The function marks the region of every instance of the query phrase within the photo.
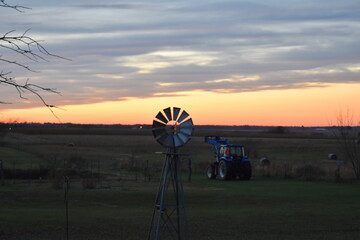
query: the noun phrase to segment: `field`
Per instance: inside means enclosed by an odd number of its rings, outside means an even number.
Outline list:
[[[225,132],[197,132],[190,142],[180,151],[191,155],[182,159],[182,171],[187,207],[191,239],[360,239],[360,186],[347,165],[341,167],[341,177],[334,174],[337,167],[334,161],[327,158],[328,153],[337,153],[336,141],[327,135],[297,134],[276,135],[267,133]],[[0,240],[21,239],[67,239],[63,175],[70,176],[70,189],[68,193],[68,227],[69,239],[145,239],[151,217],[163,156],[154,153],[163,149],[155,141],[148,130],[127,130],[107,131],[99,130],[24,131],[13,130],[3,136],[0,148],[0,157],[7,174],[0,188]],[[205,167],[213,158],[213,152],[210,145],[203,143],[203,135],[220,134],[229,137],[231,141],[245,145],[248,154],[253,161],[254,175],[251,181],[213,181],[205,179],[203,172]],[[257,164],[262,156],[270,159],[271,165],[265,169]],[[190,182],[188,180],[188,165],[190,159],[193,172]]]

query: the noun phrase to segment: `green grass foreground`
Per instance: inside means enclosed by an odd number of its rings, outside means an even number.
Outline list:
[[[339,184],[328,182],[311,182],[292,180],[283,180],[271,178],[255,178],[250,181],[230,181],[226,182],[206,180],[203,175],[195,175],[191,183],[184,182],[190,232],[190,239],[360,239],[360,185],[356,183],[352,184]],[[83,240],[132,239],[145,239],[151,216],[157,186],[156,182],[132,182],[124,182],[121,188],[109,189],[101,189],[91,190],[71,189],[69,193],[69,239]],[[33,183],[29,185],[0,186],[0,240],[25,240],[66,239],[64,190],[52,190],[49,186]]]

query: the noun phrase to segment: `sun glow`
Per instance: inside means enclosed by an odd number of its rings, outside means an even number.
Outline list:
[[[328,125],[337,113],[342,109],[356,110],[360,103],[358,96],[360,89],[360,84],[335,84],[328,87],[317,87],[306,89],[279,90],[239,93],[217,93],[201,91],[183,92],[177,96],[173,94],[169,96],[161,96],[150,98],[132,98],[123,101],[105,102],[93,104],[62,106],[67,111],[55,110],[56,115],[60,118],[61,122],[82,123],[116,124],[151,124],[154,116],[158,111],[169,106],[174,106],[186,109],[192,116],[195,124],[238,125],[262,125],[303,126]],[[44,108],[9,110],[1,112],[2,119],[18,119],[18,121],[37,122],[57,122],[56,118]],[[354,112],[355,116],[359,113]]]

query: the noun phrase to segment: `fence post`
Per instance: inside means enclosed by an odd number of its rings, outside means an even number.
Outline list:
[[[4,186],[5,181],[3,180],[5,180],[4,176],[3,161],[4,160],[0,160],[0,169],[1,181],[1,185]]]
[[[189,169],[188,178],[188,182],[191,182],[192,172],[192,161],[190,157],[188,160],[188,171]]]
[[[68,176],[64,176],[65,187],[64,191],[65,189],[64,196],[65,206],[66,228],[66,239],[69,240],[69,224],[68,207],[68,200],[69,184],[69,178]]]

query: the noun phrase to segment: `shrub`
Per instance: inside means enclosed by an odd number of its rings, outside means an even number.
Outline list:
[[[296,176],[297,177],[302,178],[306,180],[316,180],[320,178],[321,177],[325,176],[326,172],[318,166],[315,166],[310,164],[306,164],[306,165],[298,167],[297,167],[295,172]]]
[[[284,134],[289,132],[290,131],[286,128],[281,126],[277,126],[279,127],[274,127],[270,128],[268,132],[274,134]]]
[[[24,179],[22,180],[29,179],[44,179],[48,178],[49,174],[49,169],[47,168],[41,167],[38,169],[4,169],[4,178],[7,179]]]
[[[96,185],[95,183],[95,179],[91,177],[86,177],[82,179],[82,185],[84,189],[94,189]]]

